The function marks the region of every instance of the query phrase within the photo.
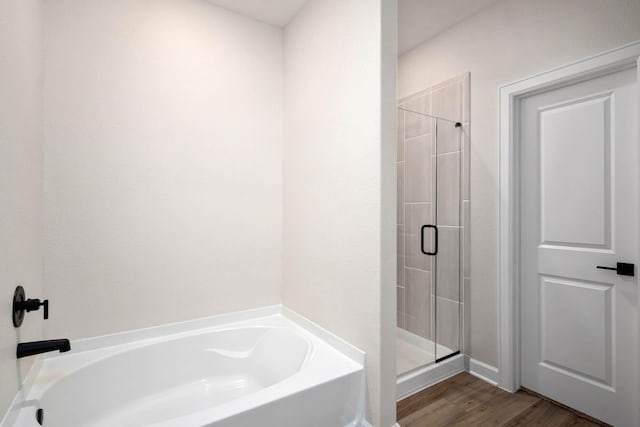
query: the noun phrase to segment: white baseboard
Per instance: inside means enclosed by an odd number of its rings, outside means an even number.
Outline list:
[[[499,378],[498,373],[498,368],[495,367],[467,356],[468,358],[468,371],[470,374],[497,387]]]

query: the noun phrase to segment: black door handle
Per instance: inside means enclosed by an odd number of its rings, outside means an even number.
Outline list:
[[[421,241],[420,246],[422,254],[434,256],[437,255],[438,251],[438,230],[437,226],[433,225],[423,225],[421,228],[421,234],[420,232]],[[425,228],[430,228],[434,230],[434,247],[433,252],[425,251],[424,246],[424,232]]]
[[[634,276],[634,264],[628,263],[622,263],[618,262],[616,267],[598,266],[596,268],[600,269],[617,271],[615,272],[619,275],[628,276]]]

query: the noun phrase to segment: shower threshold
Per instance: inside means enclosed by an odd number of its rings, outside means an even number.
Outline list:
[[[397,399],[400,400],[431,386],[456,374],[464,371],[464,357],[459,351],[455,351],[441,345],[435,346],[432,341],[427,340],[403,329],[398,328],[396,342],[397,393]],[[433,354],[436,349],[436,355]]]

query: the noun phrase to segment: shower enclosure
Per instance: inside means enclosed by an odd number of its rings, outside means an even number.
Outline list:
[[[447,359],[460,353],[463,348],[464,289],[465,267],[465,244],[468,240],[468,222],[464,219],[468,211],[468,195],[464,184],[468,168],[468,143],[468,116],[465,106],[469,100],[463,93],[468,90],[468,75],[464,75],[400,101],[398,107],[398,194],[397,211],[398,260],[397,291],[398,301],[397,372],[399,376]]]

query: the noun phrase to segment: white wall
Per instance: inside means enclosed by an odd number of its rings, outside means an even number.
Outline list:
[[[282,30],[224,10],[202,0],[62,0],[44,3],[45,187],[45,284],[52,306],[46,336],[79,338],[266,305],[280,303],[282,218]]]
[[[375,426],[388,427],[395,423],[395,372],[393,332],[395,309],[395,189],[395,105],[395,2],[360,0],[311,0],[285,29],[285,119],[284,166],[284,304],[367,352],[368,416]]]
[[[27,314],[20,330],[13,327],[11,313],[11,301],[16,285],[20,284],[26,289],[27,297],[42,298],[42,232],[41,222],[42,200],[42,153],[41,122],[42,118],[41,49],[41,0],[0,0],[0,270],[0,408],[0,419],[4,415],[22,380],[22,376],[31,363],[31,359],[23,359],[17,364],[15,355],[17,342],[42,339],[42,311]]]
[[[494,366],[498,365],[497,278],[497,247],[499,156],[499,125],[498,90],[500,86],[636,40],[640,39],[640,1],[634,0],[504,0],[485,10],[401,56],[399,60],[399,97],[407,96],[448,78],[467,71],[471,72],[471,197],[473,201],[471,220],[471,357]]]

